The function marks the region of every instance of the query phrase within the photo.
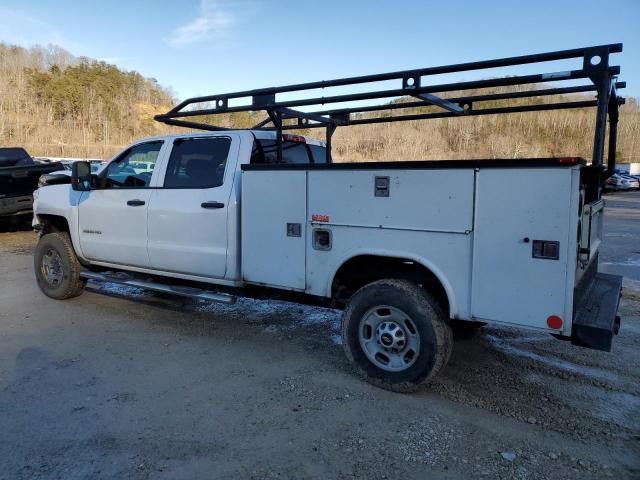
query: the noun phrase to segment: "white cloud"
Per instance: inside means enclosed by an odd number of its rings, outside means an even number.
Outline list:
[[[176,46],[181,46],[188,45],[214,39],[219,40],[228,38],[230,30],[237,21],[238,17],[232,10],[231,6],[227,4],[222,4],[216,0],[201,0],[199,16],[194,20],[175,29],[166,40],[169,45]]]

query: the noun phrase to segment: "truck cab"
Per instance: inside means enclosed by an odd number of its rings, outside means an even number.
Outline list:
[[[93,175],[91,189],[83,192],[71,191],[72,201],[63,213],[64,220],[74,227],[69,231],[80,261],[97,266],[137,271],[158,272],[178,278],[235,285],[242,284],[239,253],[240,186],[241,164],[269,165],[276,162],[275,134],[267,132],[230,131],[223,133],[209,133],[167,136],[148,138],[134,143],[115,156],[99,175]],[[326,159],[324,143],[314,139],[293,135],[283,138],[283,164],[324,163]],[[60,201],[68,195],[69,185],[53,185],[36,193],[37,211],[35,224],[40,226],[40,218],[59,214]]]

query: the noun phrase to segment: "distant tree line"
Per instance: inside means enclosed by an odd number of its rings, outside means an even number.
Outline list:
[[[334,158],[343,161],[417,159],[505,158],[583,156],[587,161],[591,159],[595,128],[595,108],[561,110],[518,113],[402,122],[338,128],[334,136]],[[617,162],[640,162],[640,109],[637,99],[628,96],[625,105],[621,106],[618,134]],[[504,101],[486,102],[476,108],[488,108],[519,104],[553,101],[548,99],[525,99]],[[402,113],[413,113],[428,111],[437,111],[437,107],[406,108]],[[562,100],[586,100],[585,95],[577,94],[570,96],[562,96]],[[464,92],[469,95],[490,93],[486,91]],[[463,92],[450,92],[451,97],[461,96]],[[381,116],[391,114],[388,110],[375,114]],[[527,88],[544,88],[544,85],[532,85]],[[502,91],[493,88],[491,93]],[[403,110],[393,110],[396,115]]]

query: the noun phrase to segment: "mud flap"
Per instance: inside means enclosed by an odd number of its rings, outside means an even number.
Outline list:
[[[575,345],[605,351],[611,351],[613,336],[618,333],[620,325],[620,318],[617,314],[622,288],[622,276],[598,273],[594,277],[590,286],[581,297],[581,303],[576,306],[572,329],[571,342]]]

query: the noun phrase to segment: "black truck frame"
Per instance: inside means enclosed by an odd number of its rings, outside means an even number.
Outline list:
[[[277,159],[282,160],[282,132],[286,130],[326,128],[327,163],[331,162],[331,138],[337,127],[389,122],[550,110],[596,107],[596,118],[591,166],[586,168],[583,174],[587,200],[599,199],[603,181],[615,171],[617,132],[619,107],[625,100],[617,95],[617,90],[626,87],[626,82],[615,81],[621,67],[610,65],[610,54],[622,52],[622,44],[618,43],[544,53],[346,78],[251,90],[190,98],[182,102],[166,113],[155,116],[155,120],[171,125],[213,131],[226,130],[227,128],[202,121],[191,121],[187,118],[238,112],[266,111],[267,117],[251,129],[276,131]],[[580,69],[438,84],[428,84],[424,77],[438,75],[557,61],[580,58],[583,65]],[[285,100],[277,100],[278,93],[292,95],[319,89],[366,85],[391,81],[400,81],[400,88],[376,89],[364,92]],[[482,108],[483,102],[595,92],[595,98],[586,100],[561,101],[510,106]],[[441,93],[497,87],[514,87],[513,91],[444,98]],[[385,101],[381,104],[301,111],[299,107],[373,100]],[[551,88],[516,89],[527,85],[576,80],[584,80],[583,84]],[[609,120],[607,168],[603,167],[607,134],[607,115]],[[415,113],[415,107],[438,107],[443,110]],[[401,97],[414,97],[414,102],[393,102]],[[394,111],[386,116],[374,116],[371,112]],[[406,109],[414,109],[407,114]]]

